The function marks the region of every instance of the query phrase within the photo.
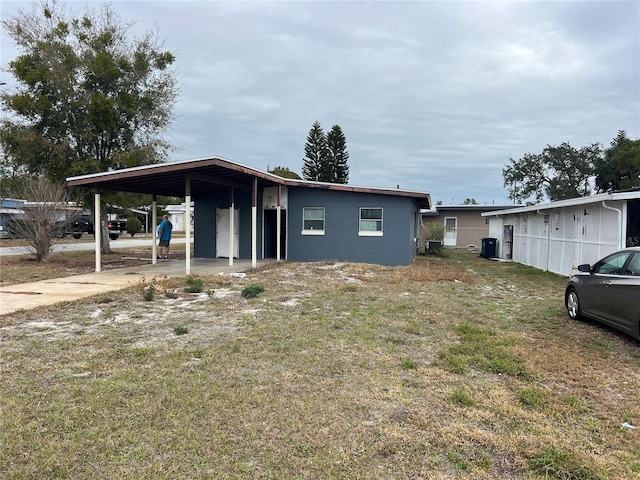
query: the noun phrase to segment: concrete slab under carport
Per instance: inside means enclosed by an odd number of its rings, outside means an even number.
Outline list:
[[[169,260],[151,264],[104,271],[66,277],[9,285],[0,287],[0,316],[20,310],[27,310],[67,301],[73,301],[99,294],[121,290],[133,286],[173,277],[185,276],[185,262],[180,260]],[[191,260],[191,276],[216,275],[246,272],[252,269],[252,261],[234,259],[234,266],[229,266],[229,260],[225,258],[211,259],[196,258]],[[271,263],[275,260],[259,261],[257,266]]]

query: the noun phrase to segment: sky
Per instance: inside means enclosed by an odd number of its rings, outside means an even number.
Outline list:
[[[301,175],[307,134],[316,120],[327,133],[337,123],[346,135],[351,185],[430,192],[433,203],[458,204],[471,197],[481,204],[509,205],[508,191],[503,185],[502,170],[511,158],[520,159],[527,153],[541,153],[545,146],[567,142],[577,148],[598,142],[607,147],[619,130],[626,130],[630,139],[640,138],[640,1],[337,1],[115,1],[111,4],[124,19],[135,22],[132,35],[157,29],[166,49],[178,56],[174,66],[182,88],[167,138],[178,150],[171,155],[171,161],[219,156],[263,171],[277,166],[286,167]],[[4,30],[0,33],[2,70],[0,80],[12,86],[5,65],[18,54]],[[3,19],[13,16],[19,9],[30,10],[33,2],[2,0],[0,13]],[[79,13],[91,2],[61,1]]]

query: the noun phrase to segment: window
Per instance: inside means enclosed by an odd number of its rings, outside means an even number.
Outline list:
[[[383,236],[383,208],[360,208],[359,233],[360,236]]]
[[[640,276],[640,255],[639,253],[635,253],[628,265],[625,274],[628,275],[636,276]]]
[[[302,234],[307,235],[324,235],[325,221],[325,209],[322,207],[303,207],[303,227]]]
[[[622,274],[622,268],[631,254],[630,252],[625,252],[623,253],[617,253],[607,257],[594,265],[594,272],[600,274]]]

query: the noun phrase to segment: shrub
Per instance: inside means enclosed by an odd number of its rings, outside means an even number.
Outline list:
[[[126,227],[127,233],[129,233],[133,238],[136,233],[138,233],[142,231],[142,224],[140,220],[135,217],[131,217],[127,219],[126,223]]]
[[[243,289],[241,293],[243,297],[248,298],[254,298],[264,291],[264,287],[260,285],[253,284]]]
[[[193,277],[188,277],[186,280],[187,287],[185,289],[186,292],[191,293],[198,293],[202,292],[203,288],[203,280],[199,278]]]
[[[188,328],[184,326],[174,327],[174,334],[177,335],[183,335],[188,333]]]
[[[145,301],[153,301],[155,294],[155,290],[156,290],[154,285],[150,285],[147,287],[142,288],[142,294]]]

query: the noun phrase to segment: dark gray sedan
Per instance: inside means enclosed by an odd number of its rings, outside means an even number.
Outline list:
[[[578,266],[578,272],[571,276],[565,291],[565,304],[570,318],[575,319],[586,317],[604,323],[633,337],[640,340],[640,247],[631,247],[614,253],[597,262],[593,266],[586,264]]]

